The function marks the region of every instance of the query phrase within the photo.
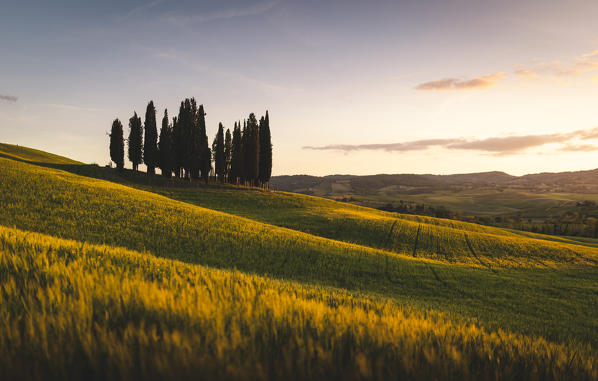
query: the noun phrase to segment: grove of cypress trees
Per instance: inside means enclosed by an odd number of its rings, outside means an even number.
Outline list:
[[[263,187],[269,187],[269,182],[272,170],[272,147],[270,130],[269,125],[269,116],[267,110],[265,117],[260,120],[259,131],[259,180]]]
[[[141,119],[137,115],[135,111],[134,114],[129,120],[129,128],[130,128],[128,140],[128,159],[132,162],[133,170],[137,171],[139,165],[142,161],[142,152],[143,134],[142,123]]]
[[[112,124],[110,136],[110,155],[111,159],[119,170],[122,170],[124,166],[124,145],[123,128],[122,124],[119,119],[115,119]]]
[[[215,174],[218,180],[222,182],[224,181],[226,172],[225,146],[224,137],[224,129],[222,123],[219,123],[219,127],[213,143],[213,149],[212,151],[214,159],[214,164]]]
[[[158,147],[158,160],[157,164],[161,170],[163,176],[170,178],[173,170],[174,153],[173,148],[172,129],[169,123],[168,115],[167,110],[165,110],[160,132]]]
[[[176,177],[193,179],[201,178],[208,184],[214,160],[214,173],[218,181],[239,184],[268,187],[272,169],[272,147],[268,113],[258,121],[254,113],[250,114],[248,119],[243,120],[243,127],[240,121],[234,123],[233,130],[228,129],[224,132],[224,126],[219,122],[218,130],[210,150],[206,128],[205,113],[203,105],[198,106],[194,98],[186,98],[180,104],[178,116],[173,118],[170,125],[167,109],[164,113],[159,136],[157,131],[156,112],[153,100],[147,104],[144,124],[136,112],[129,120],[128,155],[135,172],[141,163],[146,163],[148,174],[154,175],[156,166],[160,168],[163,176],[170,177],[174,171]],[[119,169],[124,169],[124,144],[122,123],[115,118],[110,135],[110,157]]]
[[[224,143],[224,151],[225,173],[225,177],[224,181],[230,181],[230,174],[232,154],[232,139],[230,129],[227,129],[226,131]]]
[[[153,101],[150,101],[147,106],[145,115],[144,132],[143,160],[147,167],[147,173],[151,175],[155,175],[155,168],[157,165],[158,158],[157,135],[156,112]]]
[[[232,139],[231,162],[231,169],[229,175],[229,181],[234,184],[238,184],[241,179],[243,175],[243,154],[242,139],[242,135],[239,122],[234,124],[233,134]]]

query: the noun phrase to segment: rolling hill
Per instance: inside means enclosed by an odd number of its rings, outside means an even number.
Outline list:
[[[579,203],[585,201],[598,202],[598,169],[585,171],[531,174],[520,176],[514,176],[501,172],[493,172],[447,175],[420,175],[410,174],[362,176],[336,175],[320,177],[303,175],[273,177],[271,181],[272,189],[290,192],[294,192],[350,202],[356,204],[376,208],[390,204],[395,205],[402,203],[422,204],[444,208],[472,217],[519,216],[525,220],[530,219],[543,221],[553,216],[575,212],[598,218],[598,207],[594,205],[585,205],[581,209]]]
[[[449,220],[395,214],[310,196],[220,185],[200,185],[86,165],[23,147],[0,145],[0,240],[1,266],[0,345],[7,375],[41,378],[45,375],[79,377],[102,368],[118,379],[132,376],[234,378],[379,378],[402,376],[414,379],[445,378],[485,379],[521,377],[591,379],[597,376],[598,317],[594,309],[598,301],[598,250],[593,243],[510,231]]]

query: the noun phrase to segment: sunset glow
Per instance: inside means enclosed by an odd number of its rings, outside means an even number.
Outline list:
[[[33,146],[86,162],[107,163],[107,133],[114,118],[128,119],[135,109],[139,114],[151,98],[161,114],[164,108],[175,111],[181,98],[193,96],[206,107],[208,136],[213,137],[220,121],[228,129],[251,112],[270,112],[275,160],[273,174],[459,173],[498,170],[514,174],[598,168],[598,42],[598,3],[587,1],[428,1],[368,2],[348,1],[306,2],[281,1],[247,2],[185,2],[144,0],[136,2],[103,2],[94,5],[9,1],[0,13],[0,39],[3,49],[0,89],[0,141]]]

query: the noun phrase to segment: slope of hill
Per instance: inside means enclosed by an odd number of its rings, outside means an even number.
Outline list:
[[[106,244],[140,251],[147,259],[157,256],[188,262],[184,266],[204,265],[247,272],[271,282],[275,279],[292,281],[291,290],[300,287],[332,287],[350,297],[372,299],[420,318],[440,313],[444,322],[460,327],[474,322],[492,335],[504,328],[523,340],[534,340],[529,335],[541,337],[564,347],[563,357],[571,361],[570,353],[577,352],[585,365],[575,368],[583,376],[597,359],[589,345],[598,345],[598,320],[594,307],[598,302],[598,249],[571,241],[556,242],[538,234],[531,239],[509,231],[438,219],[396,215],[313,197],[222,186],[184,186],[177,184],[152,185],[145,175],[122,174],[107,168],[46,162],[46,167],[0,157],[0,224],[79,241],[80,249],[75,255],[83,255],[85,244]],[[347,342],[363,353],[366,363],[373,357],[362,346],[367,340],[382,340],[368,330],[360,340],[355,336]],[[93,284],[101,281],[104,264],[99,263],[90,271]],[[34,256],[43,264],[52,249],[42,245]],[[29,252],[25,243],[22,249],[5,249],[3,255],[11,263],[17,263],[8,253]],[[139,310],[142,318],[128,321],[135,324],[161,314]],[[170,276],[155,277],[165,289],[171,286]],[[306,326],[286,324],[290,336]],[[339,369],[347,369],[355,358],[345,357]],[[435,344],[425,345],[420,350],[437,354]],[[511,359],[506,369],[520,369],[518,360]],[[13,277],[20,271],[10,267],[1,274]],[[244,323],[243,329],[270,329]],[[432,368],[434,375],[460,374],[447,372]],[[473,354],[461,355],[465,362],[475,361]],[[346,305],[326,297],[331,306]],[[121,308],[132,308],[140,302],[135,300]],[[129,272],[118,270],[122,279],[127,279]],[[529,360],[544,368],[544,360]],[[179,340],[193,339],[178,332]],[[2,315],[12,322],[11,311]],[[224,292],[219,286],[209,292]],[[118,321],[127,323],[126,313]],[[148,333],[142,326],[137,326],[139,332]],[[412,374],[402,368],[398,374]],[[37,263],[31,258],[26,266]]]
[[[391,175],[385,174],[360,176],[348,175],[335,175],[319,177],[306,175],[284,176],[274,176],[271,180],[271,187],[275,189],[294,192],[306,193],[310,192],[316,195],[321,195],[344,188],[349,192],[357,194],[364,193],[375,194],[385,190],[393,190],[399,193],[411,194],[426,193],[436,190],[453,190],[505,188],[541,192],[598,192],[598,169],[584,171],[553,173],[543,173],[514,176],[499,171],[464,174],[444,175],[418,174],[397,174]]]
[[[517,177],[501,172],[493,172],[451,175],[384,175],[362,176],[276,176],[271,181],[272,189],[301,193],[345,201],[376,208],[391,204],[396,206],[403,202],[410,203],[424,204],[438,208],[443,207],[467,216],[487,217],[520,216],[526,219],[544,219],[569,212],[576,212],[598,217],[598,207],[579,209],[578,203],[585,200],[598,201],[598,170],[571,172],[531,174]]]
[[[6,157],[19,160],[23,160],[36,163],[66,165],[71,164],[78,165],[83,163],[61,156],[38,150],[32,148],[15,145],[0,143],[0,155]]]
[[[542,339],[500,331],[491,333],[472,325],[454,323],[434,313],[421,314],[381,299],[354,296],[344,291],[270,279],[154,258],[145,254],[112,247],[92,245],[0,227],[0,330],[0,370],[6,379],[96,378],[103,374],[109,379],[290,379],[385,379],[406,377],[410,379],[500,379],[523,378],[588,380],[597,376],[597,361],[583,347],[548,343]]]

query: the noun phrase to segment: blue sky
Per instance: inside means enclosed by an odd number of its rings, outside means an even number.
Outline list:
[[[154,1],[126,2],[4,1],[0,15],[0,141],[37,147],[85,161],[103,164],[109,162],[107,133],[114,117],[126,121],[134,110],[142,114],[149,99],[155,101],[160,118],[165,107],[175,116],[180,100],[192,96],[205,106],[210,140],[221,121],[227,128],[253,111],[259,115],[270,112],[273,137],[275,174],[390,173],[449,173],[500,170],[515,174],[598,168],[598,150],[594,128],[598,126],[598,3],[590,1],[269,1]]]

